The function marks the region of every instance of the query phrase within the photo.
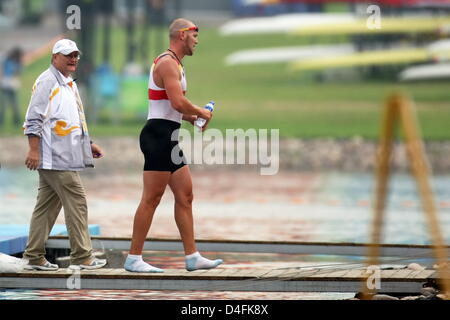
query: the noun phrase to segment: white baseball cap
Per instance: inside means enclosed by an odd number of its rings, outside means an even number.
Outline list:
[[[52,52],[54,54],[60,53],[64,55],[67,55],[75,51],[81,52],[80,51],[77,47],[76,43],[74,41],[67,39],[62,39],[58,41],[57,41],[54,46]]]

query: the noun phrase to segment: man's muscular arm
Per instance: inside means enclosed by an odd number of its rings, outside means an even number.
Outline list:
[[[199,107],[193,104],[184,96],[180,80],[180,75],[179,71],[178,66],[174,60],[170,59],[162,59],[156,71],[156,76],[159,76],[162,82],[172,106],[174,108],[181,113],[186,116],[191,115],[197,116],[209,120],[211,117],[211,111]]]

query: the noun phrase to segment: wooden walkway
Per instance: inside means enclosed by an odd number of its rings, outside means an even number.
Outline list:
[[[0,288],[71,289],[115,289],[134,290],[138,289],[153,290],[174,290],[219,291],[256,291],[301,292],[357,292],[361,290],[365,269],[345,269],[315,268],[303,269],[297,268],[269,269],[229,269],[220,267],[216,269],[190,272],[178,269],[166,269],[164,273],[157,273],[145,274],[128,272],[123,269],[102,269],[87,271],[76,271],[69,269],[60,269],[56,271],[24,271],[12,274],[0,273]],[[423,283],[436,278],[436,272],[432,270],[414,271],[406,269],[398,270],[381,270],[380,288],[377,292],[390,293],[419,293]]]
[[[267,268],[234,268],[224,265],[212,270],[204,270],[189,272],[182,269],[165,269],[164,273],[145,274],[128,272],[121,268],[79,271],[63,268],[57,271],[24,271],[13,274],[0,273],[0,288],[69,289],[152,290],[238,291],[311,292],[360,292],[363,286],[363,281],[366,277],[365,269],[362,265],[346,266],[316,266],[312,267],[271,269]],[[200,251],[272,253],[348,255],[365,256],[368,250],[368,244],[343,243],[246,241],[234,240],[198,240],[197,245]],[[435,270],[412,271],[408,269],[380,270],[380,287],[377,291],[381,293],[419,293],[424,283],[436,280],[437,274]],[[382,244],[381,249],[382,255],[388,257],[417,258],[433,257],[432,246],[422,245]],[[97,249],[127,251],[130,245],[130,238],[110,238],[92,236],[93,247]],[[177,239],[147,239],[143,250],[182,251],[182,243]],[[47,249],[69,249],[68,237],[50,237],[47,243]],[[119,265],[124,266],[122,261]]]
[[[236,240],[196,240],[197,246],[200,251],[221,252],[239,252],[262,253],[310,254],[367,256],[369,244],[359,243],[306,242],[286,241],[258,241]],[[432,247],[428,245],[383,244],[380,245],[381,256],[392,257],[429,258],[434,257]],[[130,247],[130,238],[119,238],[92,236],[92,244],[95,249],[102,249],[121,250],[128,251]],[[180,239],[154,239],[148,238],[144,244],[144,250],[155,251],[183,251],[183,247]],[[56,236],[48,239],[46,246],[49,249],[69,249],[68,237]],[[446,246],[447,250],[450,256],[450,247]]]

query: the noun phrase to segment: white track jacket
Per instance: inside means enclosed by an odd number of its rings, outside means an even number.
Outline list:
[[[27,111],[24,126],[24,135],[35,135],[41,137],[41,161],[38,169],[79,171],[87,167],[93,167],[93,157],[83,107],[76,84],[70,77],[65,79],[55,67],[52,65],[38,77],[33,87],[31,99]]]

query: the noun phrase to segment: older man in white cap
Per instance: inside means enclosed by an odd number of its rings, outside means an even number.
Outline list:
[[[37,200],[31,220],[28,242],[23,258],[28,261],[28,267],[37,270],[57,270],[58,266],[47,261],[45,257],[45,244],[61,209],[64,208],[65,219],[71,248],[71,265],[77,268],[86,269],[96,269],[105,266],[106,260],[94,258],[88,227],[88,213],[85,192],[78,172],[85,168],[94,166],[93,158],[102,158],[102,150],[90,140],[85,119],[83,107],[77,87],[71,75],[77,68],[80,52],[75,42],[67,39],[62,39],[55,43],[52,52],[51,66],[39,76],[34,85],[24,125],[24,134],[28,136],[29,148],[25,163],[30,170],[38,170],[39,176],[39,186]]]

